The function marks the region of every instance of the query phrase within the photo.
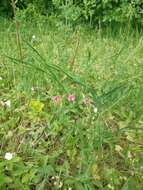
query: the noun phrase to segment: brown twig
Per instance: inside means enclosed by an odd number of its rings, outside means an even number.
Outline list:
[[[75,50],[74,55],[71,62],[70,63],[70,69],[72,70],[74,66],[75,61],[78,51],[80,43],[80,39],[78,35],[77,37],[77,41]]]
[[[13,11],[15,23],[16,29],[16,38],[17,44],[19,51],[19,56],[21,60],[23,59],[22,56],[22,51],[20,37],[19,27],[19,23],[16,18],[16,7],[15,0],[11,0]]]

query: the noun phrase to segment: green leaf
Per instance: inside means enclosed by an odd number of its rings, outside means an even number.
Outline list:
[[[137,186],[136,179],[133,177],[129,177],[126,182],[121,189],[122,190],[141,190],[139,186]]]
[[[80,190],[85,190],[85,189],[82,183],[78,182],[76,182],[75,185],[75,189]]]

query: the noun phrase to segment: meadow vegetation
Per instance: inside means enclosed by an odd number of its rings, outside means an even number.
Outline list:
[[[142,31],[137,28],[132,28],[131,24],[126,24],[126,28],[121,25],[110,24],[105,27],[96,29],[91,25],[90,20],[88,25],[83,23],[74,25],[69,22],[64,23],[56,17],[34,16],[31,21],[27,21],[25,15],[18,11],[17,15],[20,25],[20,30],[22,57],[19,54],[19,49],[16,43],[16,39],[15,24],[13,20],[1,17],[0,22],[0,190],[55,190],[59,189],[68,190],[143,190],[143,184],[143,97],[143,40]]]

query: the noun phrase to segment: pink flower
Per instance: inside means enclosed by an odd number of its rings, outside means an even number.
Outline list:
[[[59,103],[61,99],[61,97],[59,96],[53,96],[52,99],[54,103]]]
[[[67,98],[69,102],[71,102],[75,101],[75,96],[73,95],[69,95]]]

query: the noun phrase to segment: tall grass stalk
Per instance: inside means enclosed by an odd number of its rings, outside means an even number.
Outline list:
[[[22,50],[20,36],[19,23],[16,18],[16,4],[14,0],[11,0],[11,3],[13,11],[15,24],[16,32],[16,38],[17,44],[19,51],[19,57],[22,61],[23,57],[22,54]]]

